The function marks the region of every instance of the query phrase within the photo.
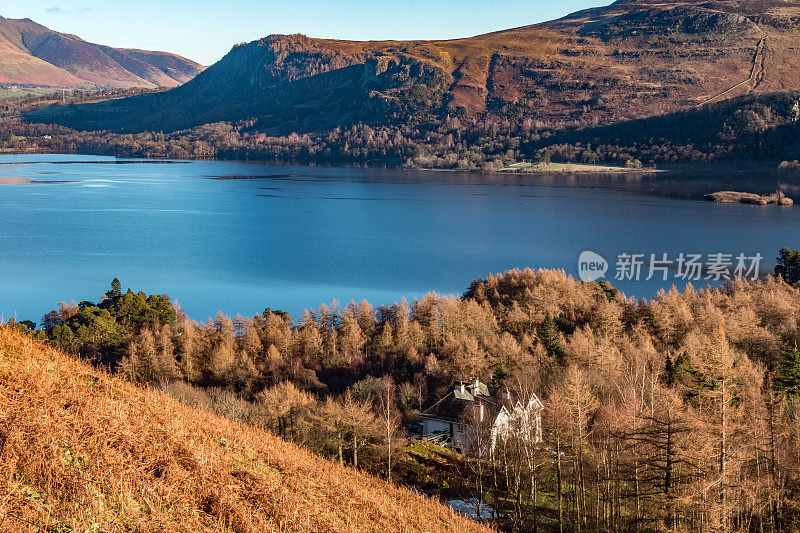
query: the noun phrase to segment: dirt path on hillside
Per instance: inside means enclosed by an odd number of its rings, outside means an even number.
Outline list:
[[[753,92],[760,84],[763,80],[766,74],[766,62],[764,50],[766,45],[767,34],[762,29],[763,36],[759,41],[753,59],[750,74],[748,78],[738,83],[723,91],[708,98],[693,107],[700,107],[718,98],[723,96],[748,83],[755,82],[753,86],[748,91],[748,93]]]
[[[767,50],[766,42],[767,36],[765,35],[762,40],[761,50],[760,57],[758,60],[758,70],[755,77],[755,82],[753,86],[748,92],[754,92],[760,85],[764,81],[766,74]]]

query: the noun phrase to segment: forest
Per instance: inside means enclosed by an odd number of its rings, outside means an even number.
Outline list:
[[[184,402],[268,430],[331,459],[434,493],[471,495],[503,512],[496,526],[509,531],[793,531],[800,525],[800,294],[800,251],[781,249],[774,277],[729,283],[721,287],[662,291],[650,301],[625,296],[605,282],[580,282],[558,270],[513,270],[474,281],[460,298],[430,293],[417,300],[374,307],[366,301],[323,304],[296,317],[271,308],[254,317],[219,315],[201,324],[192,320],[166,296],[124,291],[116,278],[100,302],[63,303],[43,317],[39,330],[33,322],[17,322],[16,327],[80,358],[108,368],[136,382],[161,389]],[[497,391],[502,386],[524,400],[535,393],[545,404],[543,442],[511,436],[491,459],[477,447],[457,453],[411,438],[420,414],[456,382],[478,377]]]
[[[146,94],[163,91],[164,89],[133,88],[127,89],[103,89],[99,90],[81,89],[25,93],[23,88],[23,94],[0,98],[0,118],[18,117],[27,112],[59,105],[67,105],[85,103],[96,101],[120,98],[142,94]]]
[[[126,157],[247,159],[324,164],[359,164],[402,167],[494,171],[521,160],[609,164],[633,167],[749,160],[764,164],[787,171],[796,171],[792,161],[800,159],[800,148],[796,143],[800,113],[800,96],[796,91],[745,96],[681,112],[643,119],[599,126],[589,122],[551,123],[533,119],[521,111],[526,103],[508,104],[498,116],[423,116],[401,123],[339,125],[328,130],[299,134],[290,128],[263,129],[255,118],[234,123],[217,122],[171,133],[151,132],[124,134],[101,131],[79,131],[20,118],[8,118],[0,124],[0,150],[15,152],[83,153]],[[35,102],[0,104],[16,112],[32,109]]]

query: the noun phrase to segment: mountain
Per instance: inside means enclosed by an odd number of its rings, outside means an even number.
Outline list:
[[[211,122],[256,118],[262,131],[318,131],[358,122],[376,123],[401,122],[420,117],[471,116],[533,119],[546,126],[608,123],[677,111],[747,93],[797,88],[800,63],[800,2],[796,0],[622,0],[606,7],[581,11],[555,21],[468,38],[442,41],[380,41],[360,42],[310,38],[299,35],[275,35],[234,47],[225,57],[185,85],[168,92],[33,114],[34,120],[51,121],[83,129],[112,129],[118,131],[175,130]]]
[[[0,84],[12,84],[62,88],[101,87],[123,88],[138,87],[175,87],[188,81],[202,71],[203,67],[195,62],[173,54],[132,49],[114,48],[87,42],[74,35],[60,33],[49,29],[28,19],[9,19],[0,17]]]
[[[449,508],[370,476],[329,462],[263,431],[241,425],[183,405],[157,391],[140,388],[37,343],[5,326],[0,331],[0,469],[4,474],[4,496],[0,511],[0,528],[4,531],[215,531],[247,532],[266,531],[379,531],[478,532],[489,531],[478,524],[458,517]]]

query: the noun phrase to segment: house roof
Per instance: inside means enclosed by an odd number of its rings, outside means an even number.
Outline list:
[[[526,405],[522,405],[518,399],[514,402],[508,396],[507,391],[505,397],[496,399],[491,396],[488,386],[479,380],[475,379],[467,382],[458,382],[450,389],[446,395],[419,415],[423,418],[441,420],[452,422],[463,422],[468,407],[476,405],[476,401],[483,404],[487,414],[494,420],[504,407],[510,417],[512,413],[524,411],[535,413],[544,409],[543,404],[536,395],[532,394]]]
[[[473,405],[474,398],[468,391],[463,394],[457,393],[457,389],[451,391],[428,409],[419,415],[424,418],[431,418],[452,421],[459,421],[468,405]]]
[[[452,389],[441,399],[421,414],[421,418],[427,418],[458,422],[463,421],[467,409],[476,404],[483,404],[485,408],[490,416],[495,416],[499,410],[500,406],[482,396],[476,397],[467,391],[461,392],[457,386],[456,388]]]
[[[527,407],[529,410],[538,411],[544,410],[544,405],[535,393],[532,393]]]
[[[490,396],[488,385],[479,381],[477,383],[477,389],[476,394],[479,394],[485,396]],[[475,385],[474,383],[469,385],[475,393]]]
[[[463,390],[459,387],[454,387],[451,391],[455,398],[460,400],[473,401],[474,397],[469,390],[465,388]]]

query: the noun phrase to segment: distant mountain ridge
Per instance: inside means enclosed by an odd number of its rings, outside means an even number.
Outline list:
[[[0,17],[0,83],[60,88],[102,87],[107,88],[156,87],[176,87],[190,80],[203,70],[204,66],[172,53],[116,48],[90,43],[74,35],[56,32],[29,19],[11,19]]]
[[[311,38],[300,35],[274,35],[236,47],[192,81],[171,91],[64,109],[55,108],[30,114],[32,120],[58,123],[81,129],[108,129],[121,132],[156,130],[173,131],[212,122],[255,119],[254,128],[271,133],[316,132],[356,123],[405,123],[426,118],[477,117],[534,121],[546,127],[605,124],[679,111],[745,94],[796,89],[800,84],[800,3],[796,0],[623,0],[606,7],[584,10],[554,21],[467,38],[442,41],[377,41],[361,42]]]

